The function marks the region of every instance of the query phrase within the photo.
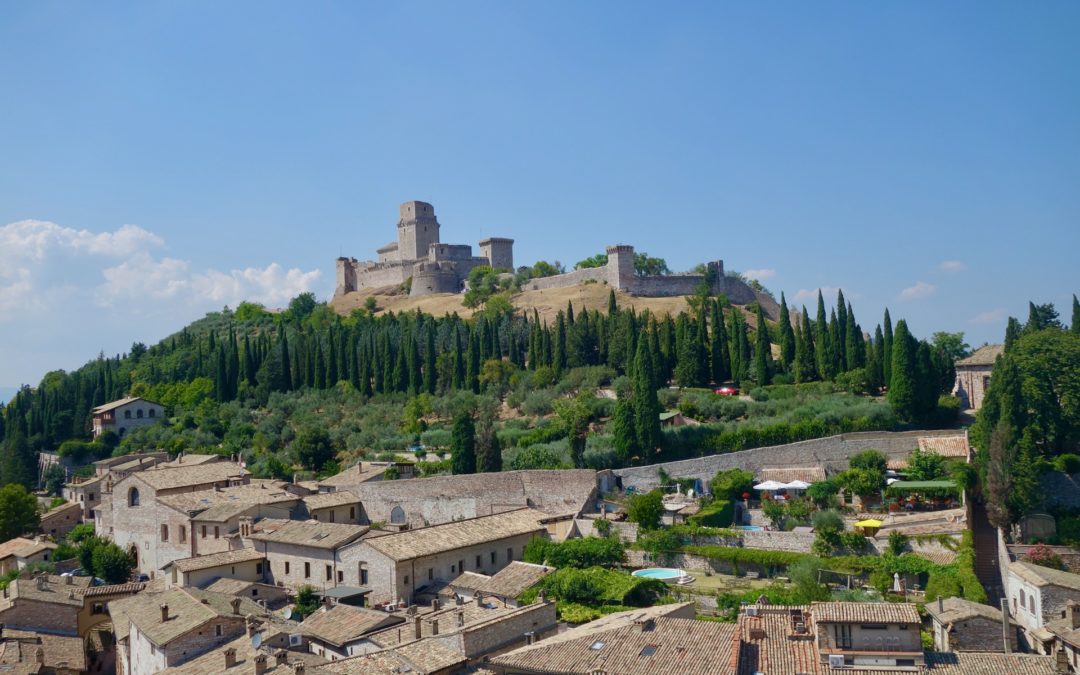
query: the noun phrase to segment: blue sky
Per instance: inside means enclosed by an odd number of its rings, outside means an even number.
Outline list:
[[[443,225],[443,241],[474,243],[486,234],[514,237],[518,264],[553,258],[570,264],[616,242],[632,243],[681,271],[705,259],[723,259],[728,269],[754,272],[770,289],[807,302],[817,288],[845,288],[864,327],[872,328],[886,305],[924,337],[935,330],[964,331],[973,344],[1000,339],[1007,315],[1025,316],[1029,297],[1064,309],[1080,283],[1075,261],[1080,232],[1080,3],[1010,3],[471,3],[63,3],[37,2],[0,5],[0,388],[38,381],[47,369],[75,367],[97,354],[159,339],[209,310],[249,297],[275,306],[302,289],[330,295],[336,255],[366,257],[393,237],[399,201],[430,200]]]

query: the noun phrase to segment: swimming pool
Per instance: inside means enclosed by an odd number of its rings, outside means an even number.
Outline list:
[[[633,576],[652,579],[667,580],[675,580],[687,576],[685,570],[670,568],[645,568],[647,569],[638,570],[632,573]]]
[[[762,531],[765,529],[761,526],[747,525],[741,526],[736,526],[735,530],[736,529],[748,531]]]

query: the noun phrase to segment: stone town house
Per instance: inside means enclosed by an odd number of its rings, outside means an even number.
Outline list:
[[[993,368],[997,358],[1004,352],[1004,345],[987,345],[978,349],[968,357],[958,360],[955,365],[956,377],[953,393],[960,398],[966,409],[977,410],[981,407],[988,389]]]
[[[133,555],[139,571],[153,576],[168,562],[192,555],[190,515],[163,502],[161,498],[171,495],[209,490],[250,483],[249,473],[238,465],[228,462],[217,462],[193,467],[156,468],[131,474],[114,485],[112,491],[95,512],[95,524],[98,532],[113,539],[116,544]]]
[[[1065,615],[1069,601],[1080,602],[1080,575],[1019,561],[1008,564],[1006,574],[1008,606],[1020,629],[1024,647],[1041,654],[1050,654],[1055,639],[1045,626]]]
[[[129,397],[98,406],[92,410],[92,432],[95,439],[107,431],[114,431],[121,439],[129,430],[151,425],[164,419],[165,408],[160,404],[137,397]]]

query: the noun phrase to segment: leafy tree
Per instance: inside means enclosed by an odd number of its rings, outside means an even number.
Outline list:
[[[958,360],[964,358],[970,354],[971,348],[964,340],[964,332],[958,332],[952,333],[939,331],[932,334],[931,339],[931,344],[935,347],[943,352],[947,358],[949,363],[954,363]]]
[[[541,278],[565,273],[565,267],[559,262],[552,263],[542,260],[536,262],[531,269],[531,278]]]
[[[645,529],[658,528],[664,509],[662,499],[662,493],[658,490],[654,490],[647,493],[632,495],[627,508],[628,519]]]
[[[895,556],[900,556],[906,551],[909,544],[909,537],[898,530],[895,530],[889,533],[888,542],[888,553]]]
[[[579,568],[586,568],[596,566],[604,566],[611,567],[625,562],[625,553],[623,545],[617,537],[594,537],[590,536],[574,539],[569,539],[561,543],[551,543],[546,547],[545,554],[547,563],[560,569],[568,567]]]
[[[838,499],[837,495],[840,489],[840,487],[833,479],[823,481],[819,481],[811,484],[806,493],[813,503],[820,508],[832,508],[837,506]]]
[[[865,469],[884,474],[887,468],[888,459],[886,455],[880,451],[873,449],[867,449],[857,453],[849,458],[849,467],[855,469]]]
[[[499,440],[496,434],[496,412],[493,404],[482,407],[476,427],[475,438],[476,470],[480,472],[498,472],[502,470],[502,452]]]
[[[710,483],[710,489],[715,499],[719,499],[732,501],[741,500],[743,494],[751,492],[754,484],[754,477],[752,473],[738,468],[723,470],[717,473]]]
[[[309,585],[304,585],[298,591],[293,607],[294,618],[302,618],[308,616],[320,608],[320,602],[315,592],[315,588]]]
[[[319,428],[306,428],[301,430],[293,444],[293,448],[299,462],[304,468],[318,472],[323,469],[324,465],[336,457],[336,452],[332,440],[327,432]]]
[[[836,478],[837,482],[846,489],[863,498],[877,494],[884,487],[885,481],[883,473],[868,469],[854,468],[838,474]]]
[[[807,556],[788,567],[788,576],[795,588],[798,599],[801,604],[807,604],[811,602],[829,599],[829,590],[819,579],[821,571],[827,569],[821,559]]]
[[[451,434],[451,466],[453,474],[467,474],[476,473],[477,469],[475,442],[475,427],[471,412],[461,412],[454,417]]]
[[[66,474],[63,468],[57,464],[50,464],[42,476],[47,493],[53,495],[61,495],[64,484],[66,481]]]
[[[0,487],[0,540],[6,541],[37,529],[40,523],[40,516],[36,499],[22,484],[10,484]]]
[[[784,503],[774,500],[765,500],[762,504],[763,515],[770,521],[775,528],[783,530],[788,516]]]
[[[311,315],[319,304],[316,299],[313,293],[306,292],[298,295],[290,301],[286,313],[286,317],[291,321],[299,323],[303,321]]]
[[[1027,322],[1024,327],[1024,333],[1030,333],[1043,330],[1049,328],[1060,328],[1061,324],[1058,320],[1059,315],[1053,304],[1050,303],[1037,305],[1033,302],[1029,302],[1029,317]]]
[[[575,264],[574,269],[583,269],[605,267],[608,263],[608,256],[605,254],[597,254],[595,255],[580,261]]]
[[[557,423],[569,440],[572,461],[578,469],[584,465],[583,459],[589,427],[593,417],[593,406],[595,402],[595,397],[590,391],[582,390],[574,399],[557,399],[553,405],[556,417]]]
[[[671,271],[663,258],[652,257],[644,252],[636,252],[634,255],[634,267],[635,273],[639,276],[655,276],[670,275]]]
[[[109,584],[118,584],[128,581],[135,564],[133,558],[126,552],[112,542],[106,542],[94,548],[91,556],[92,568],[95,576],[99,577]]]
[[[909,456],[907,474],[913,480],[936,480],[947,475],[946,458],[932,451],[924,451],[916,447]]]

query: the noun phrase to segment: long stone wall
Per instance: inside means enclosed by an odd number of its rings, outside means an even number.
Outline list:
[[[609,281],[608,267],[600,267],[576,270],[564,274],[530,280],[526,286],[526,290],[543,290],[578,285],[590,281]]]
[[[621,478],[623,486],[647,491],[659,486],[658,469],[663,468],[672,478],[693,478],[708,481],[720,470],[739,468],[752,472],[767,468],[780,468],[824,466],[831,474],[846,469],[849,457],[865,449],[874,448],[884,453],[891,459],[904,459],[917,446],[917,438],[950,435],[955,435],[955,430],[888,432],[864,432],[844,434],[783,445],[772,446],[638,467],[617,469],[613,472]]]

